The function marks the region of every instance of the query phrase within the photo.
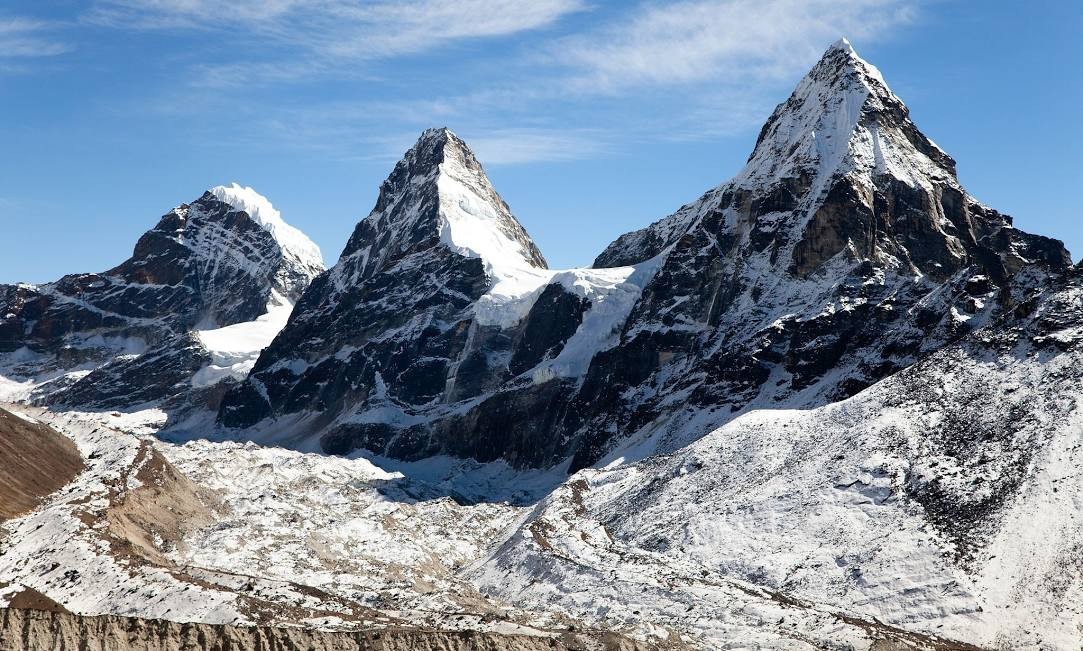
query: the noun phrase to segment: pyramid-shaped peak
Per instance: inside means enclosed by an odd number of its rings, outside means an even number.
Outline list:
[[[831,45],[801,81],[788,99],[777,107],[762,129],[746,167],[735,180],[742,185],[770,184],[785,178],[823,179],[838,171],[860,170],[870,174],[891,173],[912,184],[928,175],[955,178],[954,161],[921,133],[911,121],[907,107],[890,89],[877,68],[860,57],[849,42],[843,38]]]
[[[405,155],[404,158],[408,158],[413,155],[428,153],[442,153],[443,149],[450,143],[454,144],[458,139],[448,128],[444,127],[426,129],[420,135],[415,143]]]
[[[417,142],[418,145],[428,142],[441,143],[445,143],[453,139],[462,142],[447,126],[442,127],[433,127],[425,129],[420,135]]]
[[[467,258],[480,258],[488,272],[495,278],[501,278],[523,268],[546,268],[545,260],[525,230],[493,187],[481,165],[464,141],[446,127],[425,129],[381,185],[379,198],[371,213],[358,224],[340,258],[335,275],[353,283],[375,272],[407,251],[427,249],[437,243]]]
[[[871,91],[880,91],[890,94],[890,90],[887,86],[880,71],[873,65],[860,56],[849,41],[844,36],[827,48],[820,60],[810,71],[806,77],[822,83],[845,86],[856,82],[865,86]]]
[[[464,141],[447,127],[425,129],[415,143],[406,153],[399,165],[405,165],[411,168],[413,175],[432,173],[448,158],[464,161],[470,161],[471,167],[476,168],[476,174],[484,176],[484,172],[473,153]]]
[[[830,45],[824,53],[824,58],[834,53],[840,53],[852,57],[866,65],[870,65],[862,59],[857,53],[852,44],[846,37],[841,37]]]
[[[850,50],[852,53],[853,49],[852,45],[846,37],[841,37],[829,47],[829,50],[840,49]]]

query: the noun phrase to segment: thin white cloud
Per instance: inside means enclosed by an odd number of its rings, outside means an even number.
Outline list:
[[[644,142],[710,140],[752,133],[832,41],[845,34],[859,45],[889,37],[914,19],[919,0],[649,0],[612,11],[593,11],[590,21],[567,21],[531,39],[496,63],[487,47],[481,60],[472,49],[454,57],[430,54],[425,65],[398,76],[395,60],[379,65],[356,65],[370,59],[412,53],[458,40],[513,33],[551,24],[565,14],[585,8],[584,0],[539,0],[533,4],[507,0],[426,0],[412,3],[297,0],[214,2],[205,0],[97,0],[95,19],[125,28],[225,30],[228,47],[213,58],[202,51],[187,59],[186,80],[137,110],[166,113],[190,123],[207,140],[342,160],[396,160],[423,128],[447,124],[468,140],[486,165],[506,165],[573,160],[610,155]],[[287,95],[268,103],[255,87],[298,81],[321,84],[313,95]],[[350,83],[328,86],[334,76],[348,76]],[[250,43],[261,38],[269,40],[258,48]]]
[[[749,80],[760,84],[785,77],[808,66],[828,44],[843,35],[858,40],[879,35],[913,19],[915,2],[900,0],[687,0],[680,2],[655,2],[646,4],[628,18],[597,33],[571,36],[559,44],[554,57],[575,71],[571,88],[580,92],[620,92],[635,88],[704,82],[740,83]]]
[[[7,58],[27,58],[55,56],[71,50],[66,44],[47,38],[44,34],[50,27],[48,23],[21,18],[0,18],[0,57]]]
[[[151,29],[201,29],[244,30],[237,36],[254,35],[283,44],[296,46],[322,57],[353,59],[380,58],[426,51],[457,40],[508,35],[548,26],[567,14],[585,9],[583,0],[424,0],[411,1],[381,0],[360,3],[348,0],[234,0],[228,3],[217,0],[99,0],[86,17],[89,22],[119,27]]]
[[[604,154],[608,149],[599,136],[600,134],[573,129],[502,129],[483,131],[472,137],[470,132],[462,134],[482,164],[492,166],[576,160],[595,157]]]

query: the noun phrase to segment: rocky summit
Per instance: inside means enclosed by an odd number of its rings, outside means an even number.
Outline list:
[[[106,272],[69,275],[47,285],[0,285],[0,363],[8,391],[15,397],[30,397],[37,402],[83,408],[126,408],[174,399],[185,400],[189,392],[208,383],[192,377],[215,364],[215,352],[202,343],[200,334],[256,321],[270,312],[288,309],[323,266],[318,248],[305,236],[281,220],[268,201],[247,187],[216,187],[189,204],[182,204],[162,217],[156,226],[139,238],[131,258]]]
[[[753,407],[808,407],[846,398],[1013,309],[1072,264],[1060,242],[1017,231],[1008,217],[980,204],[960,186],[952,159],[919,131],[879,73],[842,40],[831,48],[766,122],[745,168],[735,177],[651,227],[621,236],[599,256],[592,269],[548,270],[539,251],[496,193],[466,145],[447,129],[426,131],[384,183],[375,209],[357,226],[338,263],[305,291],[290,323],[262,355],[245,383],[227,393],[218,416],[224,427],[250,429],[260,437],[341,454],[360,448],[405,460],[447,454],[485,461],[503,459],[518,467],[548,467],[570,460],[571,470],[591,465],[622,447],[672,450]]]

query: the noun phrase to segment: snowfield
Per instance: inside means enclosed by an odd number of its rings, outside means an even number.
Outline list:
[[[212,358],[212,362],[194,375],[191,380],[193,387],[203,387],[215,384],[225,378],[244,379],[252,369],[261,351],[269,345],[286,324],[293,309],[293,302],[273,291],[265,313],[255,320],[207,330],[197,330],[195,334]]]

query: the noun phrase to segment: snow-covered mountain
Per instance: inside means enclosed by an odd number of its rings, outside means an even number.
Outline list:
[[[556,607],[574,617],[602,614],[614,626],[642,621],[694,630],[721,648],[735,638],[754,648],[792,648],[816,621],[806,608],[995,649],[1077,649],[1083,636],[1083,475],[1078,468],[1083,439],[1080,407],[1083,360],[1083,271],[1076,270],[993,323],[846,400],[813,409],[759,409],[750,411],[676,452],[579,472],[540,504],[471,576],[487,594],[528,607]],[[822,648],[842,648],[843,631],[820,632]],[[746,594],[778,596],[774,609],[762,609]]]
[[[318,250],[248,187],[220,187],[173,211],[139,241],[133,258],[107,273],[67,277],[49,285],[0,287],[0,393],[48,406],[7,405],[6,431],[32,431],[66,454],[58,490],[25,471],[36,445],[7,445],[21,461],[0,460],[0,489],[21,497],[0,525],[0,605],[40,601],[83,615],[130,615],[217,624],[285,624],[317,629],[480,631],[496,649],[509,633],[558,647],[980,651],[984,649],[1077,650],[1083,635],[1083,473],[1078,470],[1083,443],[1083,273],[1058,241],[1015,230],[1010,218],[982,205],[960,186],[952,159],[919,131],[877,70],[841,41],[833,45],[765,124],[744,170],[676,213],[612,243],[589,269],[551,270],[464,142],[445,128],[425,131],[383,184],[374,210],[358,223],[337,264],[323,272]],[[199,406],[219,422],[193,418],[172,429],[177,405]]]
[[[567,444],[557,437],[564,408],[597,351],[616,344],[618,331],[654,267],[652,263],[609,269],[550,270],[530,238],[494,190],[466,143],[445,128],[425,131],[381,187],[376,207],[356,228],[337,264],[311,284],[299,301],[290,322],[261,356],[246,382],[225,395],[219,414],[220,422],[256,439],[342,454],[361,447],[403,458],[420,458],[445,453],[487,461],[503,458],[520,465],[544,466],[567,456]]]
[[[845,398],[1024,302],[1033,287],[1069,268],[1071,261],[1061,242],[1012,229],[1010,218],[980,204],[958,184],[954,161],[916,128],[902,102],[887,87],[880,74],[843,40],[833,45],[766,122],[745,168],[734,178],[647,229],[622,236],[600,255],[595,265],[631,264],[649,258],[661,265],[622,329],[620,344],[595,362],[580,394],[582,420],[573,431],[582,438],[573,467],[587,466],[601,458],[621,436],[655,439],[660,449],[674,449],[751,407],[809,407]]]
[[[396,167],[371,214],[359,223],[338,264],[306,291],[290,324],[263,354],[245,384],[226,395],[219,421],[258,439],[338,453],[361,448],[409,460],[443,453],[482,460],[504,459],[519,467],[589,466],[630,440],[645,451],[675,449],[754,406],[808,407],[846,398],[1022,303],[1033,288],[1071,266],[1060,242],[1012,229],[1010,218],[980,204],[958,184],[954,161],[919,131],[879,73],[842,40],[833,45],[765,124],[749,162],[739,175],[647,229],[622,236],[600,255],[593,269],[547,270],[537,249],[494,190],[465,144],[447,130],[428,130]]]
[[[194,388],[206,387],[225,377],[243,377],[259,352],[284,324],[291,308],[313,277],[324,269],[319,249],[304,235],[284,222],[268,201],[253,190],[236,185],[215,187],[193,202],[173,209],[138,240],[131,258],[104,273],[70,275],[48,285],[0,285],[0,388],[10,397],[84,408],[120,408],[175,399],[187,401]]]

